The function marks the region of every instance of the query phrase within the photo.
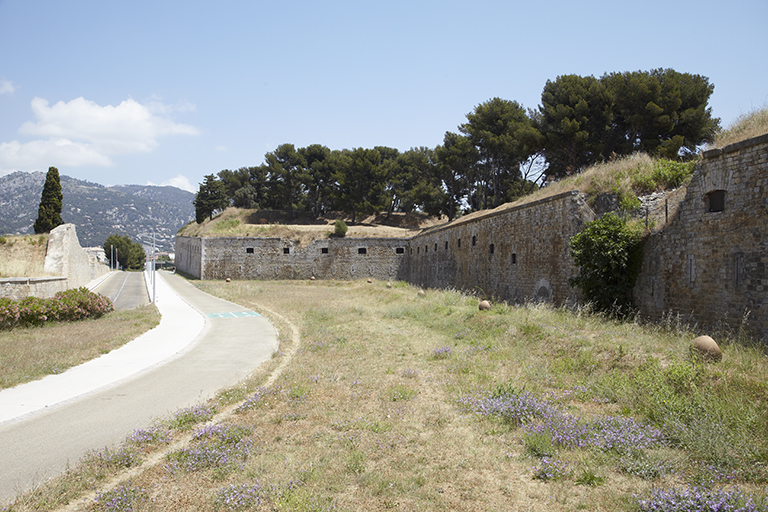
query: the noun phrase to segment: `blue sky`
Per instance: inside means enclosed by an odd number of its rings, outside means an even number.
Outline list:
[[[445,131],[456,131],[476,105],[494,97],[517,101],[527,108],[537,108],[545,81],[567,74],[600,76],[604,73],[665,68],[707,76],[716,88],[709,105],[726,127],[740,115],[768,104],[768,0],[690,1],[450,1],[221,1],[0,0],[0,174],[56,168],[63,174],[104,184],[169,184],[196,191],[204,175],[263,163],[264,154],[287,142],[300,147],[315,143],[338,149],[384,145],[400,149],[441,144]]]

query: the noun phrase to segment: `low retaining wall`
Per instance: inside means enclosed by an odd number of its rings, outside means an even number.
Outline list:
[[[19,300],[31,296],[41,298],[48,298],[52,297],[57,293],[68,289],[68,280],[64,277],[39,277],[35,278],[17,277],[12,278],[0,278],[0,298],[8,298],[14,300]]]

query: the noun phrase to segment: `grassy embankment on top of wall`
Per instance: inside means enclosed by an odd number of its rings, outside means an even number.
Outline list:
[[[44,267],[48,238],[47,234],[40,235],[0,236],[0,277],[43,277],[51,275],[44,271]]]
[[[768,134],[768,106],[753,110],[738,117],[730,126],[719,133],[713,143],[708,149],[721,148],[750,138],[757,137],[761,135]]]
[[[199,224],[192,222],[178,231],[178,236],[207,237],[276,237],[294,240],[300,245],[305,245],[316,239],[327,238],[334,232],[335,216],[319,219],[302,216],[292,216],[287,212],[283,212],[229,208],[212,219]],[[437,220],[420,213],[405,214],[393,213],[387,218],[385,214],[371,216],[357,223],[349,225],[345,238],[362,238],[369,237],[386,238],[401,238],[413,236],[423,228],[434,224]]]
[[[493,210],[485,210],[464,215],[453,222],[460,223],[494,212],[512,208],[569,191],[578,190],[586,195],[587,201],[593,207],[599,196],[609,194],[616,197],[619,209],[630,212],[641,207],[640,197],[657,192],[673,190],[687,184],[692,176],[696,161],[680,162],[653,158],[646,154],[638,153],[629,156],[591,166],[577,175],[552,183],[514,202],[504,204]],[[315,239],[327,237],[333,232],[333,223],[337,217],[324,219],[304,218],[299,214],[295,217],[286,213],[229,208],[213,219],[199,224],[192,222],[177,232],[181,236],[216,237],[277,237],[296,240],[301,246]],[[409,237],[431,227],[445,225],[445,221],[420,214],[394,214],[394,217],[372,216],[350,227],[346,237]],[[730,126],[719,133],[709,148],[717,148],[768,133],[768,106],[741,116]],[[677,194],[670,201],[680,202],[685,194]]]

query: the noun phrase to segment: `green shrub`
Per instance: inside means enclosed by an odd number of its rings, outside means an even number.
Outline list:
[[[39,326],[48,321],[74,321],[89,318],[98,318],[114,309],[111,301],[106,297],[91,292],[85,288],[79,288],[60,292],[50,299],[42,299],[34,297],[28,297],[18,301],[7,299],[0,299],[0,329],[10,330],[16,327],[26,327]]]
[[[339,219],[335,221],[334,226],[334,236],[339,237],[343,237],[347,234],[348,227],[344,221]]]
[[[571,286],[577,286],[582,290],[586,298],[599,310],[620,315],[628,313],[632,308],[632,289],[639,273],[642,261],[642,233],[638,227],[629,224],[624,220],[612,213],[608,213],[598,220],[588,223],[582,231],[570,239],[569,247],[575,262],[580,268],[578,276],[569,280]]]
[[[648,173],[638,173],[633,175],[632,180],[632,187],[639,193],[651,193],[660,190],[665,190],[675,188],[684,184],[692,175],[697,162],[696,161],[680,162],[664,159],[655,160],[652,170]]]

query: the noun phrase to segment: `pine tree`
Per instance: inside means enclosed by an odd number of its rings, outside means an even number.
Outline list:
[[[41,197],[38,212],[38,217],[34,224],[34,230],[36,234],[49,232],[58,226],[64,223],[61,217],[63,195],[61,189],[60,178],[58,169],[54,167],[49,167]]]

